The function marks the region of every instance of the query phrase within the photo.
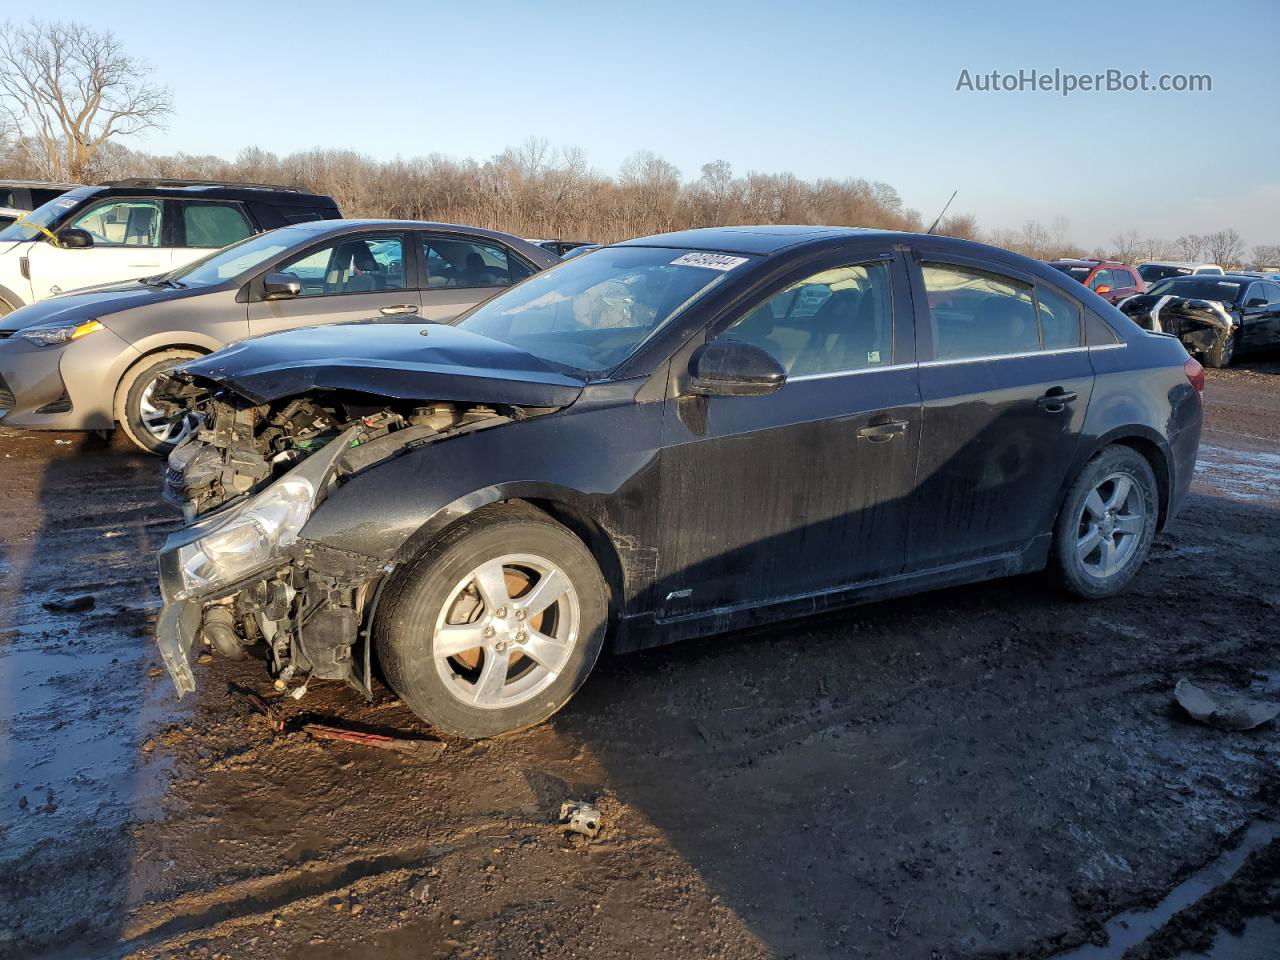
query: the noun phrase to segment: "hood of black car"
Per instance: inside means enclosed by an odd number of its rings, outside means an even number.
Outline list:
[[[533,355],[504,343],[443,324],[391,322],[359,322],[303,328],[244,340],[177,369],[179,377],[205,380],[230,389],[254,403],[265,403],[315,390],[346,390],[402,400],[430,400],[556,407],[571,404],[581,393],[584,381],[559,372]]]
[[[110,314],[149,304],[192,295],[193,291],[167,287],[149,286],[135,280],[87,288],[62,294],[28,305],[0,318],[0,330],[14,331],[37,324],[74,323],[90,319],[100,319]]]

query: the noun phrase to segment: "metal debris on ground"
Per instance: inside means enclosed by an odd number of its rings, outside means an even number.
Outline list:
[[[1177,702],[1195,720],[1223,730],[1238,731],[1253,729],[1280,715],[1280,704],[1235,694],[1210,691],[1186,679],[1181,679],[1175,686],[1174,695]]]
[[[420,757],[436,757],[445,750],[446,744],[442,741],[409,739],[346,729],[311,723],[303,725],[302,730],[315,738],[339,741],[391,750]]]
[[[94,597],[90,595],[81,595],[79,596],[50,599],[42,602],[42,607],[48,611],[72,613],[89,611],[93,609],[96,602]]]
[[[583,801],[567,800],[561,804],[559,819],[559,829],[564,833],[577,833],[592,839],[596,838],[602,826],[602,818],[597,808]]]

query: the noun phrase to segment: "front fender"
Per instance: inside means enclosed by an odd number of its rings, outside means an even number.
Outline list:
[[[353,477],[332,492],[307,523],[301,535],[309,540],[390,563],[401,563],[415,556],[447,527],[486,505],[509,499],[540,500],[562,505],[607,533],[616,548],[632,557],[640,550],[656,553],[657,505],[657,463],[662,403],[625,405],[544,416],[455,437],[404,452]],[[643,577],[633,577],[625,589],[629,597],[644,589]],[[648,567],[637,559],[629,568],[638,571]]]

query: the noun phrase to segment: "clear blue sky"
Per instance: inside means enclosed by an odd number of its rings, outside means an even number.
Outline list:
[[[583,148],[595,168],[613,173],[628,154],[642,147],[662,154],[692,179],[707,160],[727,159],[737,172],[790,170],[804,178],[857,176],[889,182],[929,221],[954,188],[960,191],[952,210],[975,213],[984,228],[1017,227],[1024,219],[1068,217],[1073,240],[1089,248],[1128,228],[1164,238],[1234,226],[1248,243],[1280,243],[1280,2],[1269,0],[1035,6],[1029,3],[681,2],[352,2],[182,4],[52,0],[37,8],[41,17],[79,20],[114,30],[175,92],[177,111],[169,131],[134,143],[156,152],[234,153],[252,143],[278,153],[312,146],[351,147],[381,158],[437,152],[483,159],[532,135]],[[955,91],[962,67],[975,73],[1030,69],[1212,74],[1212,93],[976,93]]]

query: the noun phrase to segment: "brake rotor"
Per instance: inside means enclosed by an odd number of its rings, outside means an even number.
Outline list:
[[[473,622],[484,611],[483,603],[472,587],[457,597],[446,620],[449,624]],[[530,591],[534,585],[530,578],[520,571],[509,567],[503,567],[504,579],[509,598],[517,599]],[[482,663],[483,648],[479,646],[455,655],[452,659],[468,670],[477,670]],[[540,631],[545,611],[541,611],[527,622],[531,629]],[[525,657],[518,649],[510,654],[509,665],[515,665]]]

